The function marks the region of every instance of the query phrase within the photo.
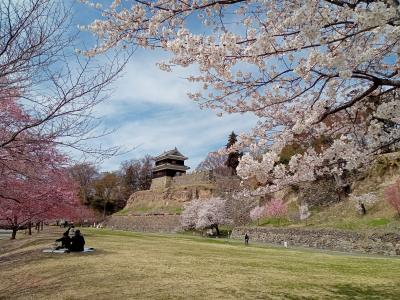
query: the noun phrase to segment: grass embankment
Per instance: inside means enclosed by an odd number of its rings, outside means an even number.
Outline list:
[[[138,206],[140,207],[130,208],[124,208],[121,210],[113,214],[115,216],[123,216],[136,215],[157,214],[181,214],[183,210],[183,207],[167,206],[158,207],[152,206]]]
[[[346,230],[361,232],[375,231],[396,232],[400,230],[400,218],[396,213],[383,199],[378,201],[372,205],[368,206],[366,215],[360,215],[356,207],[356,202],[348,199],[328,207],[314,208],[311,212],[311,216],[309,219],[302,221],[297,220],[293,221],[286,219],[275,219],[263,218],[258,221],[252,222],[253,226],[293,227],[322,228],[328,228]],[[297,212],[298,208],[292,208],[293,213]]]
[[[113,215],[120,216],[152,214],[182,214],[184,203],[190,198],[200,191],[210,192],[216,189],[215,184],[197,183],[193,184],[182,185],[165,188],[156,189],[139,191],[133,194],[129,200],[128,206]]]
[[[358,231],[378,230],[387,231],[396,231],[400,230],[400,219],[395,212],[383,198],[372,205],[368,206],[366,215],[360,215],[356,208],[356,202],[351,200],[347,200],[332,206],[328,208],[324,208],[314,212],[307,225],[311,226],[328,228],[326,227],[334,228]]]
[[[143,234],[127,232],[83,229],[88,245],[96,248],[97,252],[90,254],[45,254],[40,251],[51,243],[56,234],[44,234],[31,238],[23,237],[16,241],[0,241],[0,299],[7,299],[262,299],[397,299],[400,294],[400,259],[348,255],[289,249],[271,248],[254,245],[247,247],[238,242],[227,242],[223,239],[208,239],[178,235]]]
[[[400,218],[394,208],[389,205],[385,199],[385,189],[397,179],[400,174],[396,168],[396,174],[390,174],[385,177],[380,177],[381,173],[372,169],[372,175],[357,183],[351,197],[338,203],[327,206],[315,207],[311,209],[311,216],[305,221],[301,221],[297,219],[299,208],[297,202],[293,201],[288,202],[289,214],[289,219],[277,220],[273,220],[266,218],[259,221],[260,226],[300,227],[323,228],[342,229],[360,232],[361,231],[372,231],[395,232],[400,230]],[[375,196],[375,201],[369,202],[364,202],[366,209],[366,215],[361,215],[358,209],[358,201],[353,197],[357,197],[363,201],[363,196],[367,197],[369,193]],[[253,222],[252,225],[256,226],[258,222]],[[291,219],[290,216],[297,216]]]

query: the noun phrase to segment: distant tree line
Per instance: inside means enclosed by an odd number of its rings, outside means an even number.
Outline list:
[[[100,172],[94,164],[90,163],[79,163],[70,168],[70,172],[72,176],[79,184],[79,196],[83,204],[89,206],[102,213],[104,217],[121,209],[125,206],[128,199],[131,194],[137,191],[149,189],[151,184],[153,160],[151,156],[147,155],[140,159],[136,159],[123,162],[118,170],[110,172]]]
[[[102,172],[92,163],[85,162],[76,164],[70,168],[70,173],[73,178],[79,185],[79,197],[84,205],[88,206],[98,211],[105,218],[106,216],[124,208],[131,194],[138,191],[150,189],[152,177],[152,169],[154,164],[154,160],[149,154],[141,158],[122,162],[120,167],[117,171]],[[229,136],[226,147],[228,154],[220,154],[216,152],[209,153],[204,161],[200,163],[196,170],[200,171],[211,170],[221,175],[235,175],[239,160],[242,154],[233,148],[237,140],[237,136],[233,131]]]

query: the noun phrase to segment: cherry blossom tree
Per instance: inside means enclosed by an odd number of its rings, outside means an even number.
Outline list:
[[[192,230],[196,229],[196,224],[198,217],[198,212],[202,205],[201,201],[197,199],[185,204],[184,209],[181,215],[181,224],[184,229],[187,229]]]
[[[0,225],[12,229],[11,239],[15,239],[17,231],[21,228],[26,226],[30,228],[32,222],[67,218],[71,219],[77,211],[82,209],[78,197],[78,187],[69,175],[67,168],[68,158],[57,149],[57,143],[45,135],[43,136],[26,131],[20,133],[17,139],[5,147],[0,147]],[[20,122],[29,122],[31,118],[18,103],[15,94],[2,94],[0,105],[0,141],[6,140]]]
[[[257,220],[258,225],[260,225],[259,222],[260,218],[261,218],[266,216],[266,207],[264,206],[255,206],[250,212],[250,217],[253,221]]]
[[[80,207],[76,195],[76,186],[65,171],[69,159],[60,151],[77,150],[85,154],[103,157],[117,153],[117,148],[96,148],[88,140],[104,134],[98,127],[99,122],[94,116],[93,107],[105,99],[104,91],[117,76],[122,66],[115,56],[96,58],[87,58],[75,52],[77,32],[71,27],[72,21],[71,9],[61,0],[32,0],[20,1],[6,0],[0,2],[0,223],[13,229],[13,239],[18,229],[36,221],[49,220],[60,216],[71,218]]]
[[[63,218],[70,218],[81,208],[79,200],[77,196],[78,191],[74,181],[69,177],[65,169],[61,167],[56,168],[50,165],[56,160],[49,157],[42,157],[48,160],[50,164],[47,168],[42,165],[35,170],[35,174],[28,177],[14,174],[2,171],[2,177],[0,181],[0,189],[2,192],[0,196],[0,222],[12,230],[12,234],[11,238],[15,239],[17,231],[24,226],[29,226],[32,222],[53,220]],[[60,158],[57,158],[55,163],[60,163]]]
[[[126,1],[114,0],[109,8],[100,8],[104,16],[84,28],[99,36],[102,43],[84,54],[90,57],[117,47],[129,48],[139,46],[150,49],[161,48],[172,54],[170,60],[158,63],[161,70],[172,71],[175,66],[198,66],[199,71],[188,78],[191,82],[202,84],[203,90],[188,95],[203,107],[211,108],[222,114],[251,112],[260,119],[253,131],[240,136],[239,146],[252,150],[263,146],[268,149],[260,159],[248,154],[243,157],[237,170],[238,175],[245,179],[255,178],[260,184],[259,193],[271,192],[290,184],[317,179],[322,176],[334,176],[340,186],[342,174],[348,170],[364,168],[378,154],[398,149],[400,138],[400,111],[398,90],[400,86],[399,59],[400,19],[399,0],[374,0],[366,1],[344,0],[266,0],[214,0],[156,1],[136,0]],[[287,145],[302,144],[302,149],[285,163],[279,162],[279,154]],[[314,143],[323,136],[327,142],[316,148]]]
[[[304,202],[300,204],[299,209],[299,216],[300,220],[304,220],[308,219],[311,215],[311,213],[309,209],[308,203],[306,202]]]
[[[199,199],[192,201],[186,205],[181,217],[181,222],[182,226],[186,229],[205,229],[210,228],[216,230],[217,235],[219,235],[219,225],[223,224],[228,225],[232,223],[226,212],[226,200],[219,198],[211,198],[206,200],[199,200]]]
[[[252,221],[257,220],[259,224],[259,220],[264,217],[275,218],[279,219],[283,217],[287,216],[288,210],[287,204],[282,201],[284,200],[278,199],[271,199],[271,200],[267,202],[263,205],[254,207],[250,212],[250,217]]]
[[[400,217],[400,179],[398,179],[395,183],[388,187],[385,191],[385,197],[387,202],[394,208]]]
[[[76,224],[85,224],[83,223],[90,224],[94,224],[92,223],[97,222],[102,219],[101,218],[94,210],[86,206],[79,203],[79,205],[75,206],[71,211],[70,216],[70,220],[74,222]],[[63,217],[65,218],[65,214]]]
[[[92,214],[81,202],[78,196],[78,185],[71,177],[66,166],[67,161],[67,157],[62,155],[50,144],[47,148],[43,149],[43,144],[40,149],[35,149],[26,153],[22,153],[22,158],[12,165],[18,167],[16,172],[4,167],[0,167],[0,225],[4,226],[12,230],[12,234],[11,238],[15,239],[17,231],[24,227],[30,227],[32,223],[37,222],[50,221],[59,219],[80,220],[83,215],[85,215],[85,219],[92,218]]]

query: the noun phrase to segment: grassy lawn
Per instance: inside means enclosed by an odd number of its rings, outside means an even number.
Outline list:
[[[117,231],[83,229],[88,245],[98,249],[95,253],[46,254],[41,252],[43,248],[48,247],[60,232],[46,233],[31,237],[25,237],[22,233],[17,241],[0,240],[0,299],[399,299],[400,291],[400,259],[349,255],[334,253],[290,249],[272,248],[259,245],[251,245],[246,247],[239,242],[178,235],[143,234]]]

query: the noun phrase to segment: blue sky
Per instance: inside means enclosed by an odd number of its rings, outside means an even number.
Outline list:
[[[136,148],[130,152],[104,161],[100,168],[104,171],[117,170],[122,161],[142,157],[146,154],[157,155],[164,151],[176,147],[185,155],[189,157],[187,164],[193,169],[205,158],[208,152],[216,150],[226,144],[229,133],[233,130],[237,133],[247,131],[256,124],[256,119],[250,115],[228,115],[218,118],[213,111],[201,110],[198,105],[189,99],[185,93],[195,90],[195,86],[184,79],[187,75],[197,71],[194,67],[177,69],[173,72],[169,73],[159,70],[155,63],[168,57],[165,52],[139,49],[134,55],[126,67],[121,78],[115,82],[110,98],[95,109],[96,114],[103,117],[104,126],[109,129],[114,128],[115,132],[101,139],[97,142],[107,146],[119,145],[125,149]],[[96,15],[93,10],[81,4],[76,4],[75,9],[77,13],[75,19],[77,24],[88,24]],[[87,34],[82,34],[86,45],[90,44],[90,40]]]

